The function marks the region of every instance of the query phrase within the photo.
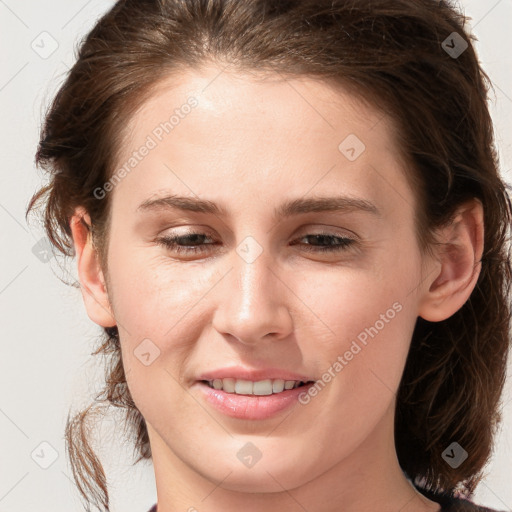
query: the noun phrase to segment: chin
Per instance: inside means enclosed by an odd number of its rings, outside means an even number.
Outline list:
[[[247,467],[237,459],[232,464],[205,468],[195,468],[204,477],[216,484],[220,484],[223,489],[239,492],[250,493],[266,493],[281,492],[285,489],[292,490],[305,484],[311,480],[311,471],[302,464],[295,463],[284,455],[275,453],[273,458],[267,458],[263,457],[252,465],[252,467]]]

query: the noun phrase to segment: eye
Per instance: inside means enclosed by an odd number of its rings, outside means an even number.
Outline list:
[[[215,245],[216,242],[204,243],[205,239],[213,240],[205,233],[197,233],[190,233],[185,235],[173,236],[166,236],[157,238],[157,243],[179,254],[195,254],[202,253],[209,250],[208,245]],[[351,238],[338,236],[330,233],[318,233],[316,234],[308,234],[296,240],[302,240],[307,239],[308,243],[302,243],[303,250],[313,252],[332,252],[346,250],[357,242]],[[290,244],[296,246],[299,242],[295,241]],[[316,243],[309,243],[312,241],[316,241]]]
[[[195,242],[201,243],[205,238],[209,238],[207,234],[203,233],[188,233],[190,234],[175,236],[167,236],[156,238],[157,243],[179,254],[191,254],[200,253],[209,249],[205,245],[215,245],[211,243],[200,245],[194,245]]]
[[[328,233],[319,233],[317,234],[308,234],[298,239],[299,240],[307,239],[310,240],[315,239],[320,242],[320,245],[310,244],[311,243],[305,244],[304,250],[316,252],[332,252],[345,250],[357,242],[353,238],[343,237]],[[291,244],[295,246],[295,243]]]

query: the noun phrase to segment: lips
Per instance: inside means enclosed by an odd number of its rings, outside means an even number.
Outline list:
[[[301,393],[305,392],[314,384],[315,380],[305,375],[276,368],[263,370],[252,370],[241,367],[233,367],[214,370],[200,375],[195,386],[199,388],[202,396],[208,404],[225,415],[235,418],[249,420],[256,420],[267,419],[290,407],[298,402],[298,398]]]
[[[307,382],[317,380],[312,377],[305,374],[301,374],[294,372],[276,368],[269,368],[262,370],[250,369],[239,366],[234,366],[213,370],[203,373],[198,376],[197,380],[212,381],[216,379],[224,379],[228,378],[235,379],[246,380],[254,382],[270,379],[272,380],[277,379],[292,381]]]

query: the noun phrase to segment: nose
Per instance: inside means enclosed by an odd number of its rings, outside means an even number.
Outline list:
[[[217,331],[225,336],[231,337],[248,346],[260,344],[264,340],[284,339],[291,333],[293,326],[288,301],[292,300],[293,294],[279,276],[278,267],[268,251],[264,251],[253,261],[245,259],[237,253],[233,254],[231,270],[221,284],[217,293],[217,307],[214,315],[213,326]]]

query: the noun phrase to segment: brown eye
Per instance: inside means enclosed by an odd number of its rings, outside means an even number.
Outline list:
[[[314,243],[310,243],[302,244],[307,251],[320,252],[331,252],[344,250],[357,242],[353,239],[339,236],[327,233],[320,233],[316,234],[308,234],[297,240],[309,239],[307,240],[316,240],[318,244]]]
[[[180,254],[190,254],[201,253],[207,250],[207,245],[215,245],[212,243],[204,244],[203,242],[205,238],[209,238],[207,234],[203,233],[189,233],[185,235],[159,237],[156,241],[160,244],[171,250]]]

